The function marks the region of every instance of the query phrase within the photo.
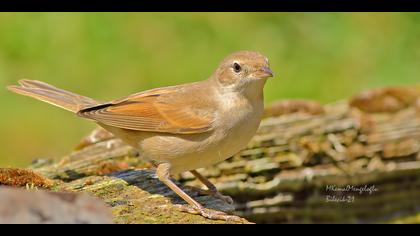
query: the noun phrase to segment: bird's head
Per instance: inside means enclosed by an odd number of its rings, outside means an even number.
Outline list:
[[[218,83],[222,88],[226,88],[230,90],[237,91],[251,92],[253,90],[262,90],[267,78],[273,77],[273,73],[270,68],[268,58],[259,53],[251,51],[240,51],[229,55],[221,63],[212,78],[216,79]]]

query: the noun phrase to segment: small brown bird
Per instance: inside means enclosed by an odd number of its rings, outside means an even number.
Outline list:
[[[244,148],[255,133],[259,126],[263,111],[263,88],[268,77],[272,77],[273,73],[269,67],[269,62],[266,57],[256,52],[246,51],[241,51],[232,54],[225,58],[213,74],[206,80],[187,84],[153,89],[135,94],[106,103],[102,103],[87,97],[63,90],[39,81],[29,80],[19,80],[20,86],[7,86],[11,91],[38,99],[73,112],[81,117],[90,119],[95,121],[101,126],[138,150],[143,158],[152,162],[157,166],[156,172],[159,179],[191,205],[186,210],[211,219],[232,220],[231,216],[221,212],[210,212],[183,191],[170,179],[169,175],[189,171],[209,189],[204,191],[232,204],[232,199],[219,193],[214,185],[195,170],[225,160]]]

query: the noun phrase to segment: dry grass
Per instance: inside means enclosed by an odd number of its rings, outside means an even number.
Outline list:
[[[52,187],[54,183],[53,181],[42,176],[29,169],[13,168],[0,168],[0,183],[1,185],[5,185],[17,187],[24,186],[33,186],[47,188]]]

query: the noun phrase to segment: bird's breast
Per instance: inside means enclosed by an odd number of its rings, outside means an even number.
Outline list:
[[[258,101],[250,102],[246,99],[237,96],[227,97],[225,104],[222,104],[223,108],[218,121],[220,126],[219,131],[223,133],[223,139],[220,143],[220,151],[223,157],[227,158],[235,154],[246,146],[255,133],[259,126],[263,111],[263,101]]]
[[[111,127],[105,127],[118,136],[139,150],[142,156],[148,159],[153,160],[159,163],[167,162],[172,164],[171,173],[174,174],[186,171],[209,166],[226,159],[232,156],[245,147],[258,129],[263,109],[263,103],[252,104],[237,97],[231,97],[220,104],[216,116],[215,127],[209,132],[194,134],[171,134],[124,130]]]

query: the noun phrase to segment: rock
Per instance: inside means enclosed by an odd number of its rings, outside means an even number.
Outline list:
[[[37,191],[30,191],[22,189],[7,187],[0,187],[0,197],[1,201],[0,208],[0,224],[24,224],[45,223],[49,224],[54,223],[92,223],[107,224],[113,222],[111,213],[109,209],[103,202],[84,193],[77,194],[73,193],[54,192],[35,190]]]

